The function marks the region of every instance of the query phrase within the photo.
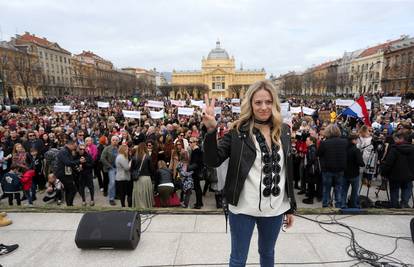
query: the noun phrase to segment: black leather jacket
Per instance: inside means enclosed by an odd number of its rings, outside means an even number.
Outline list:
[[[256,149],[252,139],[249,134],[248,125],[243,125],[238,132],[236,129],[230,130],[218,144],[216,138],[217,130],[207,133],[204,140],[203,147],[204,151],[203,156],[204,163],[211,167],[219,167],[223,161],[229,158],[229,162],[224,189],[224,196],[229,204],[234,205],[238,204],[239,197],[249,172],[256,158]],[[291,208],[287,213],[294,213],[296,210],[296,202],[293,189],[293,168],[291,150],[290,129],[288,125],[284,124],[282,126],[281,142],[284,153],[286,172],[286,190],[289,200]]]

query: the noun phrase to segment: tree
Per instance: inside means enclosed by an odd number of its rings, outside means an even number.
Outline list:
[[[173,86],[171,85],[162,85],[158,87],[159,91],[161,92],[162,96],[169,97],[170,93],[173,89]]]
[[[22,85],[26,95],[26,98],[29,98],[29,88],[32,88],[40,84],[41,78],[41,71],[39,63],[36,57],[28,53],[22,53],[18,53],[12,63],[12,67],[15,73],[18,80]]]
[[[243,88],[243,85],[239,84],[234,84],[236,85],[229,85],[229,87],[230,91],[234,93],[235,95],[236,93],[236,97],[239,98],[240,98],[240,95]]]

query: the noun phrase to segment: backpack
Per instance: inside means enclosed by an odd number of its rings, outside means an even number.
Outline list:
[[[45,153],[46,166],[50,167],[49,168],[50,172],[55,173],[57,173],[56,172],[58,168],[57,164],[58,162],[57,156],[60,151],[61,150],[56,148],[52,148]]]

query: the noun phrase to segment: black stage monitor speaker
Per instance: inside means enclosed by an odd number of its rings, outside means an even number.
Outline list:
[[[87,249],[106,249],[110,248],[115,249],[135,249],[139,241],[141,232],[141,221],[140,216],[137,212],[121,211],[112,211],[108,212],[97,212],[85,213],[81,219],[76,233],[75,242],[78,248]]]

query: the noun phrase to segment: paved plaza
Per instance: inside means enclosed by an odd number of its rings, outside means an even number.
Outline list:
[[[230,242],[230,234],[225,232],[225,221],[223,215],[156,215],[150,220],[146,220],[142,226],[145,230],[136,249],[132,251],[112,250],[81,250],[76,247],[74,240],[77,227],[82,215],[81,213],[9,213],[9,217],[14,221],[12,225],[0,228],[0,243],[9,244],[16,243],[20,245],[19,249],[10,254],[0,257],[0,264],[6,267],[13,267],[34,266],[39,267],[54,266],[154,266],[202,266],[206,264],[210,266],[225,266],[228,261]],[[337,263],[333,262],[352,260],[346,253],[346,247],[350,245],[348,239],[326,232],[315,223],[301,218],[296,217],[295,226],[291,229],[281,233],[276,248],[276,266],[302,266],[306,263],[315,263],[310,266],[352,266],[356,261]],[[351,216],[337,215],[336,219],[351,226],[383,234],[404,237],[410,236],[409,229],[409,222],[412,216],[402,215],[367,215]],[[367,249],[384,254],[390,253],[394,248],[394,239],[376,236],[356,230],[356,239],[359,244]],[[397,244],[398,248],[392,256],[406,263],[414,264],[414,245],[411,241],[399,240]],[[249,266],[258,266],[259,258],[257,250],[257,233],[255,232],[252,239],[248,261]],[[344,231],[344,229],[332,225],[329,230]],[[327,220],[328,216],[319,216],[318,220]],[[317,218],[314,214],[306,218]],[[331,262],[325,264],[317,262]]]

